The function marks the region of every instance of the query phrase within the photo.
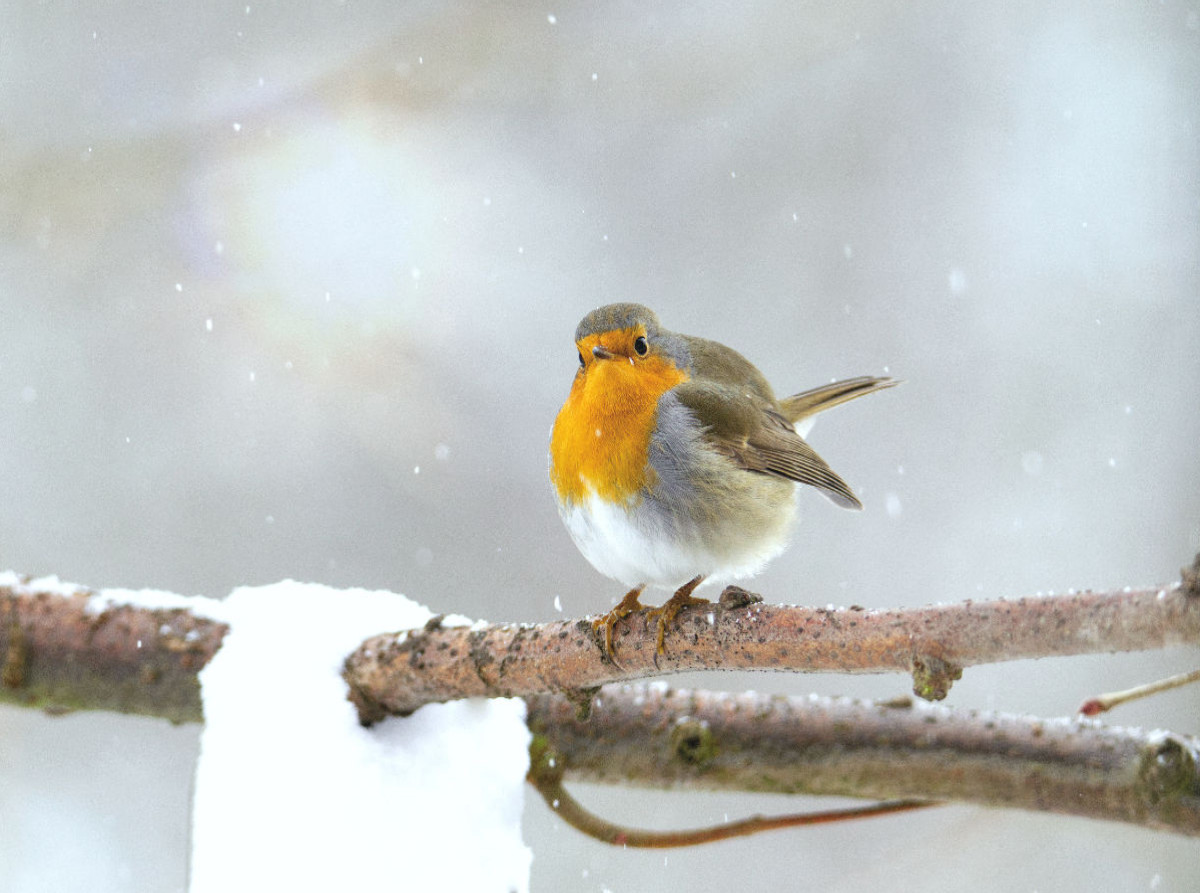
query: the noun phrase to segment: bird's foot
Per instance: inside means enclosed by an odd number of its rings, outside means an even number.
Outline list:
[[[605,655],[615,664],[613,638],[613,628],[616,623],[633,612],[645,609],[639,598],[644,588],[644,583],[630,590],[617,605],[608,612],[592,622],[593,628],[597,633],[603,630]]]
[[[665,636],[667,625],[671,623],[684,608],[702,604],[710,604],[709,600],[693,596],[692,593],[704,579],[703,575],[695,577],[679,588],[669,600],[660,607],[648,611],[648,618],[657,617],[656,661],[657,655],[665,654]]]

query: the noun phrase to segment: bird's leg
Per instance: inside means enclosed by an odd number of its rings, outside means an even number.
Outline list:
[[[603,628],[605,653],[610,660],[614,658],[613,635],[613,628],[616,623],[633,612],[644,609],[639,597],[646,585],[641,583],[628,592],[618,604],[607,613],[593,621],[593,629],[598,632]]]
[[[680,587],[669,600],[660,607],[649,611],[647,617],[658,617],[656,655],[665,654],[665,633],[667,625],[673,621],[683,608],[701,604],[709,604],[709,600],[692,596],[692,592],[697,588],[704,579],[704,575],[698,575]]]

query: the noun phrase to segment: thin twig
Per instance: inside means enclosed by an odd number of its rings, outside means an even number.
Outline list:
[[[1115,692],[1106,693],[1086,700],[1078,709],[1079,713],[1086,716],[1093,716],[1107,711],[1121,704],[1157,694],[1200,681],[1200,669],[1198,669]]]
[[[618,846],[634,848],[675,848],[699,845],[772,830],[863,819],[940,805],[935,801],[912,800],[890,801],[860,807],[772,816],[757,815],[708,827],[677,831],[657,831],[627,827],[606,820],[585,808],[563,785],[564,768],[560,756],[536,742],[531,751],[531,766],[528,779],[549,807],[563,820],[580,832],[603,842]]]

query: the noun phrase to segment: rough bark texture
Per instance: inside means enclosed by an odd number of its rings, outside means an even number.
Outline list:
[[[110,606],[96,611],[90,606],[92,593],[84,589],[65,595],[59,592],[31,590],[24,586],[0,586],[0,655],[4,655],[0,683],[0,700],[55,711],[94,709],[158,716],[177,722],[203,721],[197,673],[217,651],[229,627],[181,609],[153,610],[128,606]]]
[[[766,605],[736,596],[708,606],[686,608],[668,630],[665,654],[655,655],[656,626],[641,610],[616,623],[614,659],[608,659],[599,635],[588,620],[476,628],[428,626],[425,630],[371,637],[347,659],[344,674],[364,721],[409,713],[426,703],[464,697],[523,696],[545,692],[583,693],[602,684],[698,669],[747,669],[800,672],[899,672],[912,674],[914,693],[929,700],[942,699],[964,666],[1040,657],[1153,649],[1200,642],[1200,601],[1186,586],[1176,585],[1112,592],[1089,592],[896,610],[833,609]]]
[[[1093,817],[1200,836],[1200,741],[1174,734],[1112,728],[1087,719],[1055,720],[961,711],[920,703],[886,706],[851,700],[682,691],[654,686],[607,686],[594,698],[591,717],[580,721],[573,704],[562,696],[540,695],[527,698],[529,725],[544,757],[563,767],[564,779],[612,784],[854,796],[884,799],[918,797]]]

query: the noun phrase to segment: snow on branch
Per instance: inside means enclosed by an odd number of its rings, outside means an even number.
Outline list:
[[[33,580],[0,574],[0,693],[8,702],[60,711],[97,708],[204,723],[193,794],[190,892],[195,893],[236,889],[372,889],[402,881],[415,889],[526,890],[531,854],[519,836],[530,740],[520,701],[461,702],[439,705],[413,718],[363,728],[339,674],[347,651],[379,629],[421,626],[432,616],[429,610],[393,593],[343,590],[288,581],[270,586],[238,589],[222,600],[146,591],[90,591],[49,578]],[[404,864],[398,875],[395,861],[373,858],[388,852]]]
[[[111,590],[99,593],[49,577],[31,580],[11,573],[0,574],[0,653],[3,657],[0,700],[55,712],[88,709],[159,716],[178,723],[202,721],[198,672],[212,659],[228,630],[228,624],[213,618],[221,603],[213,599],[189,598],[164,592]]]

